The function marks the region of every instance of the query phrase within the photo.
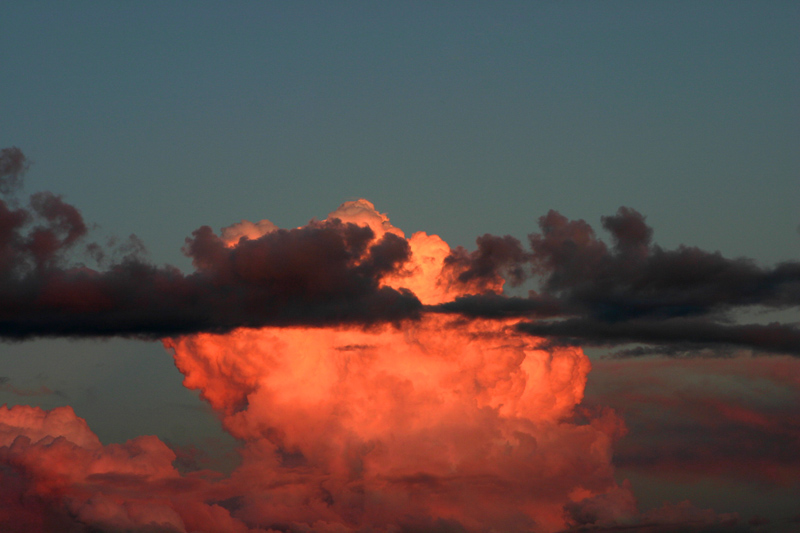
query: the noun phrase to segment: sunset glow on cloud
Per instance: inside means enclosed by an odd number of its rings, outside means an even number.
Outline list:
[[[0,533],[798,533],[800,526],[800,19],[800,3],[787,1],[327,2],[4,1],[0,65]]]
[[[563,508],[613,493],[620,511],[609,510],[610,519],[631,511],[632,497],[614,483],[610,461],[612,443],[622,424],[609,412],[581,425],[569,422],[575,406],[580,402],[590,363],[579,349],[539,350],[537,340],[513,331],[512,322],[477,320],[466,322],[434,313],[399,327],[388,325],[359,328],[272,328],[237,330],[225,335],[201,334],[166,340],[189,388],[196,388],[223,417],[223,426],[243,443],[243,464],[230,478],[241,489],[238,512],[248,523],[303,524],[317,531],[359,530],[366,527],[389,531],[399,528],[443,528],[445,524],[459,524],[468,530],[557,531],[570,524]],[[418,234],[410,238],[411,258],[402,275],[396,274],[388,283],[414,286],[426,305],[462,294],[461,287],[449,288],[441,273],[450,249],[437,237]],[[384,232],[400,235],[367,201],[345,204],[330,216],[372,227],[377,239]]]
[[[46,336],[159,338],[184,377],[184,387],[198,391],[239,444],[240,463],[230,474],[206,470],[178,471],[175,451],[153,435],[105,446],[69,406],[48,410],[20,405],[0,410],[0,521],[5,531],[344,532],[539,532],[634,527],[651,532],[736,526],[737,518],[682,501],[640,514],[629,483],[615,479],[614,449],[627,430],[625,419],[602,402],[582,403],[592,364],[579,344],[628,346],[625,356],[679,349],[688,356],[711,345],[783,354],[765,375],[776,380],[781,365],[796,371],[800,334],[794,324],[736,324],[725,314],[752,304],[781,310],[799,304],[800,264],[787,262],[771,269],[691,248],[665,251],[651,242],[652,231],[638,212],[624,207],[602,221],[614,241],[610,247],[598,239],[589,225],[550,211],[526,247],[512,237],[481,236],[472,252],[420,231],[408,237],[366,199],[346,202],[326,218],[295,229],[281,229],[268,220],[239,222],[216,233],[206,225],[187,237],[184,252],[193,260],[194,273],[148,264],[132,252],[103,270],[76,261],[78,252],[96,256],[104,250],[86,241],[88,230],[78,210],[51,193],[36,193],[26,205],[15,193],[27,163],[19,149],[5,149],[1,158],[3,199],[0,204],[0,335],[10,340]],[[785,440],[797,440],[797,428],[778,429],[787,413],[766,414],[741,401],[700,397],[686,419],[691,424],[714,413],[738,424],[773,431]],[[679,458],[680,442],[666,460],[633,442],[622,456],[622,465],[644,464],[655,474],[721,468],[697,456]],[[786,483],[797,471],[796,461],[779,456],[776,467],[760,456],[755,467],[770,482]],[[641,409],[676,406],[660,390],[656,374],[647,390],[628,392]],[[503,289],[539,277],[542,283],[526,297],[510,296]]]

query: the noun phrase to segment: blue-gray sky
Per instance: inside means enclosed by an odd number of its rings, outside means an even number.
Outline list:
[[[684,244],[768,265],[800,258],[800,5],[796,2],[343,2],[9,2],[2,7],[0,41],[0,148],[18,146],[31,161],[24,190],[59,193],[97,227],[96,235],[140,236],[154,263],[190,267],[180,247],[201,224],[217,229],[239,221],[267,219],[288,229],[325,216],[344,201],[365,197],[409,235],[419,230],[441,235],[448,243],[473,248],[475,238],[486,233],[524,238],[550,209],[600,228],[600,217],[627,205],[646,215],[657,243],[668,249]],[[183,444],[219,435],[215,419],[193,393],[180,386],[181,377],[158,343],[115,340],[102,342],[49,340],[0,345],[0,375],[20,390],[36,391],[43,386],[57,394],[24,397],[0,388],[0,402],[73,406],[104,441],[119,441],[149,432]],[[645,482],[640,494],[661,493]],[[665,490],[675,500],[684,488]],[[794,308],[785,320],[800,320]],[[751,512],[769,512],[767,503]]]
[[[800,42],[796,29],[798,6],[792,2],[427,3],[192,3],[82,3],[14,2],[4,8],[1,145],[18,145],[34,163],[27,179],[28,189],[58,191],[107,231],[141,236],[157,260],[179,262],[182,239],[203,223],[216,228],[239,220],[268,218],[287,228],[327,214],[343,200],[366,196],[406,231],[434,231],[455,244],[469,245],[481,233],[525,235],[550,208],[594,224],[623,204],[644,212],[665,247],[685,243],[769,262],[797,257],[800,186],[798,99]]]

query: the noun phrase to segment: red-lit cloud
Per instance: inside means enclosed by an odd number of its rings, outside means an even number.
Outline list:
[[[615,483],[610,461],[612,445],[621,425],[610,411],[582,425],[568,422],[581,398],[590,363],[579,349],[539,350],[537,340],[513,331],[513,322],[477,320],[466,323],[435,313],[397,327],[279,328],[241,329],[223,335],[201,334],[166,340],[187,387],[195,389],[222,415],[224,428],[243,442],[243,463],[230,477],[230,483],[243,488],[234,513],[248,523],[319,531],[400,530],[460,528],[470,531],[557,531],[571,524],[564,505],[578,506],[601,495],[619,502],[615,517],[636,511],[631,495]],[[437,237],[419,233],[407,240],[411,255],[403,269],[384,283],[410,285],[430,306],[463,293],[469,285],[449,276],[451,249]],[[371,227],[376,235],[404,237],[366,201],[345,204],[330,216]],[[503,281],[499,278],[487,281],[493,290],[501,290]]]
[[[641,213],[625,208],[602,222],[614,239],[611,248],[597,238],[589,225],[551,212],[540,220],[541,233],[529,235],[529,250],[513,237],[480,236],[475,252],[451,247],[439,237],[420,232],[408,237],[365,199],[344,203],[324,220],[285,230],[267,221],[237,223],[217,233],[205,225],[186,240],[184,251],[193,260],[194,273],[147,264],[133,252],[103,270],[74,262],[88,230],[79,212],[51,193],[35,193],[23,207],[15,195],[26,160],[17,149],[5,149],[0,162],[0,306],[0,334],[3,338],[131,336],[162,340],[190,389],[198,390],[240,445],[241,464],[228,476],[205,470],[180,473],[176,453],[153,435],[104,446],[70,407],[49,411],[23,406],[0,409],[0,524],[9,531],[348,532],[505,532],[713,530],[740,526],[734,517],[675,503],[640,515],[629,484],[614,480],[614,445],[626,432],[626,423],[600,401],[582,405],[591,363],[578,345],[644,343],[651,352],[675,347],[736,346],[800,355],[796,325],[741,325],[725,322],[727,313],[754,304],[781,310],[800,302],[800,263],[788,263],[770,269],[690,248],[666,251],[651,243],[652,232]],[[765,412],[743,402],[701,397],[689,417],[720,431],[726,419],[748,439],[766,431],[779,446],[798,437],[781,412]],[[541,283],[524,298],[504,295],[504,284],[520,285],[533,276]],[[631,449],[622,461],[650,467],[647,449]],[[719,468],[700,457],[680,464],[684,471]],[[641,403],[666,406],[671,399],[650,393]],[[760,463],[754,466],[770,482],[784,482]],[[798,472],[791,457],[779,456],[789,476]],[[105,251],[91,242],[83,251],[96,258]],[[652,460],[654,470],[672,465]]]
[[[231,518],[227,510],[205,500],[214,499],[215,493],[201,471],[193,476],[181,476],[172,464],[177,456],[155,436],[138,437],[126,443],[103,446],[86,424],[68,406],[48,411],[26,406],[4,407],[0,408],[0,524],[5,533],[40,533],[107,531],[165,532],[204,531],[219,533],[249,531],[240,522]]]

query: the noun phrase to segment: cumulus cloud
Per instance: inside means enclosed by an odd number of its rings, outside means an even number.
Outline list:
[[[229,486],[240,488],[231,514],[247,523],[294,531],[462,531],[555,532],[571,524],[565,505],[602,495],[616,506],[605,515],[617,517],[636,508],[629,490],[616,484],[611,463],[611,447],[622,432],[622,422],[610,411],[601,411],[578,422],[571,420],[581,400],[590,363],[579,348],[539,349],[539,341],[513,330],[514,321],[476,319],[467,322],[439,313],[425,315],[396,329],[393,325],[315,329],[296,327],[241,328],[226,334],[200,334],[164,339],[185,379],[183,385],[196,390],[221,415],[224,428],[242,443],[242,465],[230,475]],[[451,275],[450,248],[437,237],[419,233],[407,240],[411,258],[384,282],[388,288],[413,287],[426,306],[464,296],[467,289]],[[366,216],[363,228],[378,223],[385,237],[403,234],[378,217]]]
[[[220,415],[224,428],[241,442],[241,465],[225,478],[199,470],[182,476],[173,464],[179,457],[155,437],[141,437],[123,445],[103,446],[70,409],[45,412],[32,407],[0,411],[0,425],[8,436],[0,445],[0,464],[12,469],[16,483],[8,499],[31,493],[57,524],[102,530],[221,531],[462,531],[555,532],[574,523],[564,506],[599,497],[610,504],[607,520],[636,510],[630,490],[615,483],[611,461],[613,444],[622,432],[622,422],[608,409],[573,421],[591,365],[579,348],[540,349],[538,340],[513,330],[513,320],[461,320],[442,314],[429,314],[405,323],[403,328],[377,323],[366,329],[359,323],[326,328],[286,325],[176,336],[163,340],[185,377],[184,385],[199,392]],[[381,279],[379,290],[401,293],[412,285],[430,306],[465,295],[465,287],[447,261],[451,249],[439,238],[418,233],[407,240],[381,220],[382,237],[377,238],[369,223],[358,225],[335,218],[294,230],[273,230],[253,240],[242,236],[233,246],[207,229],[200,229],[186,245],[198,272],[228,288],[235,283],[264,284],[271,297],[290,307],[304,282],[303,297],[314,303],[339,293],[353,299],[367,287],[363,279]],[[25,505],[12,519],[36,525]],[[44,490],[58,481],[58,492]],[[441,272],[454,273],[445,283]],[[53,468],[54,456],[64,464]],[[328,267],[320,273],[316,261]]]
[[[578,349],[538,350],[527,337],[492,322],[452,325],[446,317],[436,316],[423,319],[406,328],[310,330],[303,328],[242,329],[223,335],[201,334],[164,341],[185,377],[184,385],[197,390],[221,414],[224,428],[243,443],[241,467],[232,474],[230,484],[242,487],[234,515],[246,521],[294,530],[335,531],[394,531],[449,524],[464,531],[556,531],[567,525],[563,510],[564,504],[612,491],[609,500],[624,496],[627,490],[618,491],[610,461],[612,444],[618,435],[619,421],[609,412],[591,418],[588,424],[569,422],[576,404],[581,401],[589,362]]]
[[[68,406],[45,411],[35,407],[17,406],[9,408],[3,405],[0,409],[0,525],[4,531],[16,533],[103,532],[135,531],[139,533],[205,531],[219,533],[251,531],[219,505],[203,503],[216,496],[203,476],[181,476],[172,464],[177,456],[162,442],[154,436],[139,437],[122,444],[103,445],[83,421]]]
[[[494,531],[554,533],[560,531],[735,531],[753,525],[684,503],[639,513],[629,484],[614,479],[613,451],[627,427],[612,409],[582,403],[591,363],[579,346],[645,344],[628,352],[690,347],[736,347],[800,356],[796,324],[736,324],[729,315],[750,305],[782,310],[800,302],[800,263],[786,263],[770,268],[689,247],[666,251],[654,244],[643,215],[627,207],[601,221],[613,244],[603,243],[585,221],[571,221],[553,211],[540,219],[541,232],[529,235],[527,248],[515,237],[480,236],[475,251],[451,247],[439,237],[420,232],[408,237],[365,199],[346,202],[327,217],[293,229],[281,229],[267,220],[235,223],[218,233],[205,225],[191,234],[183,249],[195,268],[189,273],[144,262],[138,240],[118,259],[95,243],[85,243],[88,231],[79,211],[54,193],[36,193],[23,202],[16,196],[27,162],[18,149],[6,149],[0,161],[0,338],[19,340],[43,336],[85,337],[124,336],[161,339],[190,389],[197,390],[240,444],[241,463],[229,476],[205,470],[195,449],[171,448],[152,435],[104,446],[70,407],[46,411],[33,407],[0,408],[0,526],[12,531],[330,532]],[[785,429],[784,412],[764,413],[747,404],[706,401],[692,415],[731,420],[754,443],[757,429],[769,433],[779,447],[797,439],[795,426]],[[76,260],[80,252],[113,260],[107,268],[91,268]],[[525,297],[505,295],[505,283],[518,287],[533,280],[540,284]],[[648,464],[646,449],[627,454],[628,464]],[[19,395],[6,379],[0,386]]]

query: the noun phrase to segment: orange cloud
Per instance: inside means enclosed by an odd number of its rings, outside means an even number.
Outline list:
[[[542,350],[537,339],[514,331],[512,321],[457,320],[441,315],[427,315],[414,322],[370,327],[240,329],[224,335],[200,334],[165,340],[189,388],[196,389],[222,416],[224,428],[243,442],[243,462],[227,482],[238,494],[236,516],[251,524],[284,524],[321,531],[349,531],[372,526],[380,531],[434,524],[458,524],[467,530],[484,531],[500,526],[504,531],[556,531],[571,524],[564,505],[576,505],[602,494],[621,501],[619,513],[631,512],[631,494],[613,481],[610,449],[619,424],[600,421],[579,425],[570,421],[576,405],[581,401],[590,363],[579,348]],[[410,288],[424,304],[435,304],[468,293],[470,285],[451,282],[450,248],[439,237],[418,233],[408,240],[411,253],[403,272],[383,279],[386,285],[395,289]],[[362,200],[343,206],[328,218],[342,216],[381,231],[404,235]],[[493,288],[502,290],[502,279]]]

